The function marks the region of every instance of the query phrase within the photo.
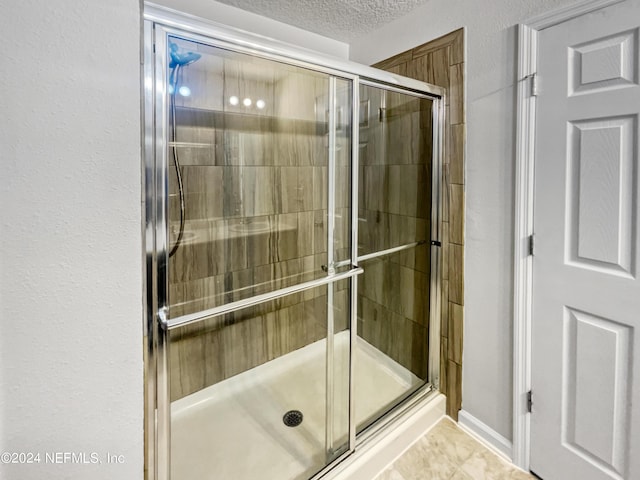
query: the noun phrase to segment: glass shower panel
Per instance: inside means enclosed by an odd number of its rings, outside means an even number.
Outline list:
[[[334,265],[344,265],[351,259],[351,228],[352,220],[351,203],[352,139],[352,94],[353,86],[350,80],[335,78],[335,122],[334,126],[335,138],[335,167],[332,181],[335,187],[333,212],[335,217],[334,228]],[[341,267],[337,266],[335,271],[341,271]]]
[[[170,55],[167,92],[169,143],[167,152],[169,195],[168,217],[169,273],[169,316],[174,318],[325,276],[330,269],[329,261],[349,260],[350,236],[344,234],[344,223],[350,216],[349,176],[339,175],[332,195],[329,178],[330,159],[335,158],[335,169],[348,168],[351,160],[348,145],[351,126],[351,81],[332,77],[323,73],[170,36],[168,50]],[[328,135],[332,117],[336,135]],[[333,232],[330,222],[336,220]]]
[[[432,147],[432,101],[421,97],[367,85],[360,85],[360,96],[358,211],[359,240],[358,249],[358,264],[365,269],[358,283],[358,345],[365,358],[356,364],[356,399],[367,398],[366,392],[375,388],[375,401],[356,403],[356,418],[359,432],[427,382],[430,275],[430,246]]]
[[[170,334],[171,396],[171,480],[212,479],[254,480],[259,478],[308,479],[348,449],[349,383],[350,279],[311,289],[173,330]],[[328,338],[328,317],[334,320],[335,332]],[[328,306],[328,296],[333,296],[333,306]]]
[[[360,89],[359,161],[359,256],[414,243],[419,244],[421,254],[427,257],[429,249],[431,204],[432,100],[370,86],[363,84]]]

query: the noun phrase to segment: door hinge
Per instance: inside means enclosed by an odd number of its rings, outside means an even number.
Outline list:
[[[539,84],[538,77],[537,73],[533,73],[529,75],[524,78],[529,80],[530,90],[530,96],[534,97],[538,96],[539,92]]]
[[[534,236],[533,234],[528,237],[528,251],[530,256],[533,256],[534,252]]]
[[[532,392],[531,390],[527,392],[527,412],[530,413],[532,412],[532,403],[533,405],[532,398]]]

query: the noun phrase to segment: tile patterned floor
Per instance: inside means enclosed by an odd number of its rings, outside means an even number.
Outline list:
[[[533,476],[515,468],[460,429],[451,419],[445,418],[378,476],[375,480],[535,480]]]

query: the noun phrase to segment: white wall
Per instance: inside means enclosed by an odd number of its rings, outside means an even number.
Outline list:
[[[350,56],[353,61],[370,64],[421,44],[461,27],[466,27],[467,130],[466,173],[465,317],[463,364],[463,409],[508,439],[512,439],[512,250],[514,223],[515,80],[517,39],[515,25],[533,16],[560,6],[576,2],[571,0],[431,0],[422,7],[374,32],[351,43]]]
[[[141,479],[143,470],[143,400],[140,127],[140,6],[138,0],[81,1],[1,0],[0,33],[2,48],[2,74],[0,78],[0,342],[0,452],[41,452],[41,463],[28,465],[0,465],[0,478],[8,480],[54,479]],[[103,465],[46,464],[45,452],[98,453]],[[106,453],[123,455],[124,464],[106,465]]]
[[[1,479],[141,479],[143,475],[143,414],[141,201],[140,78],[140,2],[136,0],[85,1],[0,0],[0,37],[3,48],[0,105],[0,150],[1,162],[0,201],[0,452],[40,452],[40,464],[0,466]],[[227,24],[347,59],[349,45],[214,2],[165,0],[165,4]],[[94,451],[103,464],[75,464],[60,456],[58,464],[47,463],[46,454],[65,453],[85,454],[90,463]],[[123,464],[107,464],[106,454],[122,455]]]
[[[252,33],[279,40],[299,47],[313,50],[345,59],[349,58],[349,44],[313,33],[294,26],[271,19],[211,0],[153,0],[154,4],[170,8]]]

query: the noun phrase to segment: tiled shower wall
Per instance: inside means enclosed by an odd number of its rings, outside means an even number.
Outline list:
[[[194,69],[185,71],[194,95],[178,102],[178,152],[185,182],[187,226],[184,241],[169,264],[171,317],[175,317],[324,275],[321,267],[327,260],[327,144],[323,97],[327,92],[326,78],[311,80],[303,75],[281,75],[262,67],[259,81],[239,69],[225,69],[228,78],[212,79],[224,85],[223,94],[198,96],[198,92],[213,92],[211,74]],[[368,127],[361,126],[360,211],[360,255],[414,242],[422,242],[413,249],[366,262],[359,293],[359,332],[365,339],[423,379],[426,375],[428,350],[431,130],[430,101],[424,100],[408,109],[402,101],[395,105],[391,94],[383,118],[378,115],[379,97],[370,99]],[[326,289],[316,289],[173,331],[171,337],[171,396],[174,400],[326,337]],[[349,127],[338,125],[337,169],[337,260],[348,259],[349,221]],[[266,100],[267,108],[248,116],[240,107],[226,106],[222,100],[236,94],[239,98],[256,93]],[[335,295],[336,332],[347,327],[348,282],[341,282]],[[179,206],[174,168],[170,168],[170,218],[173,242],[179,218]],[[300,101],[311,92],[317,104]],[[338,117],[349,118],[346,107]],[[219,61],[205,56],[202,61]]]
[[[186,224],[183,242],[169,262],[171,316],[175,317],[260,293],[254,289],[239,289],[275,280],[275,284],[265,286],[268,290],[286,285],[286,279],[304,273],[321,272],[320,267],[326,260],[326,220],[327,150],[323,136],[319,135],[313,103],[295,101],[295,89],[306,89],[310,98],[327,96],[328,79],[291,73],[277,80],[274,71],[263,69],[260,80],[245,74],[237,63],[226,61],[224,78],[211,80],[205,73],[195,70],[185,72],[184,82],[192,86],[192,97],[178,98],[177,148],[184,181]],[[171,245],[177,236],[179,215],[179,199],[175,169],[169,168],[170,201],[169,210]],[[242,105],[232,106],[222,100],[232,95],[266,99],[266,108],[245,113]],[[206,55],[201,61],[221,61]]]
[[[443,270],[442,274],[441,349],[441,365],[440,388],[447,396],[447,413],[456,419],[461,406],[463,306],[464,199],[464,150],[465,128],[464,96],[464,30],[460,29],[444,36],[389,58],[373,66],[447,88],[444,163],[442,185],[443,216],[442,245]]]
[[[328,91],[328,79],[323,76],[313,76],[261,68],[259,81],[229,61],[222,79],[212,79],[206,64],[200,66],[204,72],[193,69],[184,73],[194,98],[179,99],[176,116],[178,151],[184,179],[186,222],[184,241],[169,262],[170,316],[176,317],[325,275],[322,268],[327,258],[327,136],[324,106]],[[172,373],[171,396],[174,400],[326,337],[326,288],[319,288],[262,305],[179,329],[172,334],[170,366]],[[337,240],[338,260],[349,251],[349,141],[345,134],[338,134]],[[177,183],[170,151],[170,238],[171,245],[175,241],[179,220],[179,201]],[[222,101],[232,95],[266,99],[266,108],[248,114]],[[336,331],[346,328],[347,282],[342,282],[335,296]],[[221,61],[203,55],[203,62]],[[221,95],[215,85],[225,85]]]
[[[432,150],[431,101],[365,86],[360,91],[361,106],[369,113],[366,123],[360,125],[359,178],[359,255],[374,253],[396,247],[419,243],[414,247],[397,253],[359,262],[366,272],[360,277],[358,293],[358,332],[364,339],[422,379],[426,381],[428,364],[428,332],[430,277],[430,256],[431,154]]]

